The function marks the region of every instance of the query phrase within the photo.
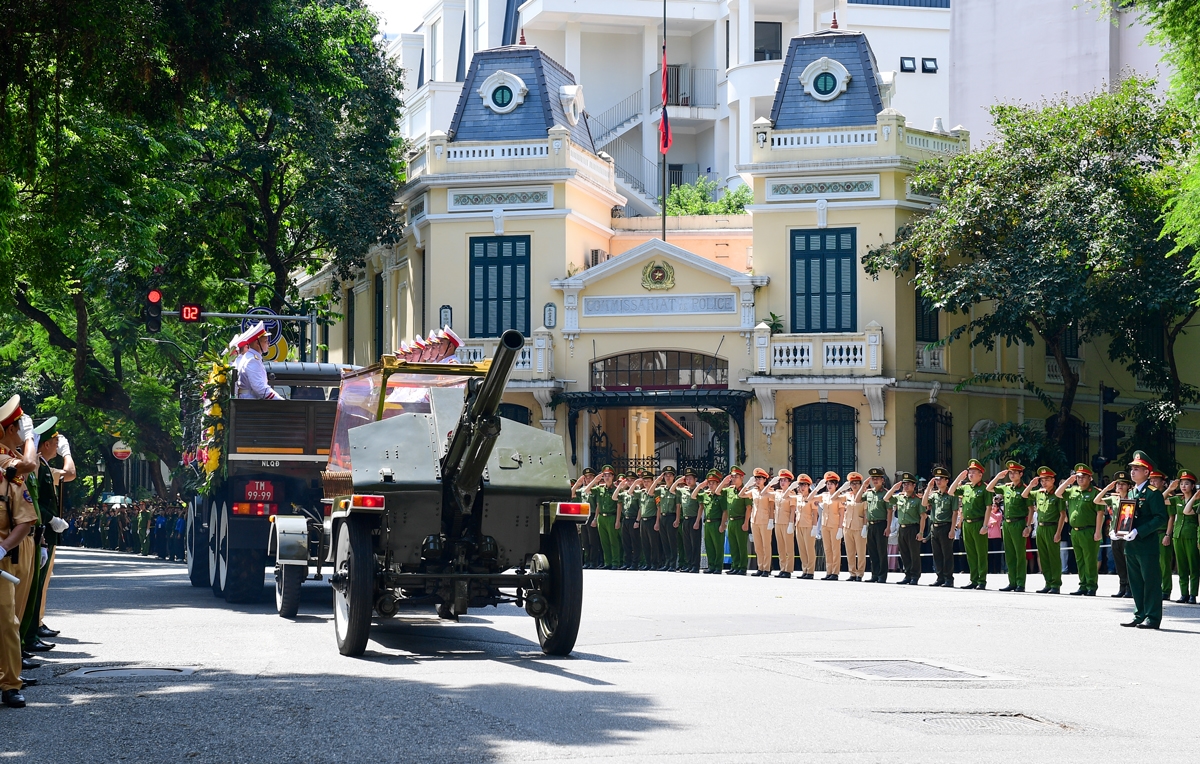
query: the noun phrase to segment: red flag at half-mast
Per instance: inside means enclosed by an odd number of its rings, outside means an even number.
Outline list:
[[[667,113],[668,95],[668,71],[666,46],[664,41],[662,60],[662,87],[661,100],[662,104],[661,119],[659,127],[659,148],[661,154],[666,155],[672,144],[672,134]]]

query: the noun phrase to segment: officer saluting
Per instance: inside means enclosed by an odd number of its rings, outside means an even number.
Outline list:
[[[0,426],[4,442],[0,444],[0,517],[0,570],[11,576],[25,577],[21,584],[28,588],[32,571],[33,546],[27,536],[38,518],[30,495],[24,484],[24,477],[37,467],[37,458],[33,445],[32,420],[21,411],[19,396],[14,395],[0,410]],[[26,706],[21,690],[21,658],[20,617],[17,607],[17,585],[6,579],[0,579],[0,699],[7,707],[20,708]],[[24,447],[19,451],[12,446],[19,441]]]
[[[1144,451],[1135,451],[1129,466],[1130,479],[1134,486],[1128,497],[1137,502],[1131,529],[1124,534],[1129,583],[1135,606],[1134,618],[1121,626],[1158,630],[1162,617],[1162,585],[1159,567],[1159,551],[1162,541],[1162,534],[1167,522],[1167,512],[1161,492],[1148,483],[1153,467]]]

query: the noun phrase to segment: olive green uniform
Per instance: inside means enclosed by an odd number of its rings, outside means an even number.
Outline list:
[[[1058,497],[1052,492],[1040,488],[1030,492],[1030,501],[1036,509],[1035,521],[1036,527],[1035,541],[1040,567],[1047,587],[1054,589],[1062,588],[1062,565],[1059,550],[1059,543],[1054,537],[1058,532],[1059,522],[1066,508],[1064,500]]]
[[[615,568],[620,565],[621,553],[620,533],[615,524],[617,517],[617,503],[613,496],[613,487],[599,484],[591,490],[590,495],[597,507],[597,529],[599,533],[604,565],[609,568]]]
[[[911,583],[919,580],[921,572],[920,543],[919,539],[922,517],[925,513],[921,497],[916,495],[910,497],[902,493],[894,495],[892,502],[898,515],[899,529],[899,551],[905,576],[904,580]]]
[[[1025,486],[997,485],[995,491],[1003,496],[1003,516],[1002,535],[1009,586],[1014,587],[1024,587],[1027,573],[1026,552],[1026,543],[1023,534],[1026,525],[1030,500],[1022,496]]]
[[[749,531],[742,529],[746,519],[747,506],[750,500],[738,496],[738,490],[731,485],[725,488],[723,492],[723,499],[728,514],[727,535],[730,558],[730,573],[746,573],[748,566],[748,541]]]
[[[970,583],[981,589],[985,585],[988,565],[988,535],[984,529],[986,516],[990,506],[990,496],[984,484],[974,485],[968,483],[960,485],[954,493],[959,498],[962,515],[962,539],[970,575]]]
[[[640,510],[639,493],[644,493],[642,489],[626,489],[619,497],[622,515],[621,537],[624,556],[622,568],[635,569],[640,565],[641,551],[638,535],[638,529],[633,528]]]
[[[680,565],[683,570],[698,573],[700,568],[700,558],[702,530],[695,527],[698,516],[700,505],[699,499],[691,497],[691,489],[685,483],[676,489],[679,504],[680,520],[682,534],[680,551],[681,557]]]
[[[1167,505],[1168,512],[1175,517],[1172,532],[1172,539],[1179,576],[1181,596],[1196,597],[1200,586],[1200,551],[1198,551],[1198,519],[1196,514],[1184,515],[1183,510],[1187,500],[1181,495],[1172,496]]]
[[[1071,542],[1079,575],[1079,588],[1086,593],[1094,594],[1098,587],[1098,553],[1101,541],[1095,540],[1097,514],[1104,512],[1102,507],[1097,506],[1093,501],[1100,491],[1092,485],[1086,490],[1072,484],[1064,492],[1064,499],[1071,529]]]
[[[724,498],[721,492],[714,493],[705,488],[699,492],[698,497],[700,504],[700,509],[703,516],[704,546],[707,559],[707,570],[711,573],[719,573],[723,570],[724,562],[724,534],[719,530],[724,510]]]
[[[871,581],[886,582],[888,571],[888,557],[887,540],[890,532],[888,518],[889,503],[885,501],[886,491],[868,488],[862,495],[862,499],[866,506],[868,528],[867,547],[868,562],[872,575]]]
[[[934,566],[938,582],[945,584],[953,581],[953,540],[951,536],[953,517],[958,502],[954,495],[936,490],[929,498],[929,518],[931,525],[930,542]]]
[[[639,511],[638,517],[639,531],[639,538],[644,562],[643,566],[653,570],[661,567],[662,563],[660,553],[661,547],[655,527],[657,520],[657,500],[656,493],[641,489],[637,489],[636,493]]]
[[[1161,492],[1147,485],[1130,491],[1129,497],[1139,501],[1133,524],[1138,533],[1135,538],[1126,542],[1125,550],[1130,590],[1135,604],[1134,621],[1147,623],[1157,626],[1162,618],[1162,597],[1161,574],[1158,567],[1159,551],[1167,518],[1167,512]]]
[[[671,490],[668,485],[661,485],[654,491],[658,507],[659,526],[658,537],[665,569],[674,570],[678,568],[678,548],[679,530],[675,526],[677,519],[678,496],[676,492]]]
[[[1159,565],[1163,599],[1169,599],[1173,591],[1173,572],[1175,559],[1173,544],[1169,542],[1159,547]],[[1170,515],[1170,508],[1168,505],[1167,510]],[[1168,502],[1168,499],[1164,499],[1164,503]]]

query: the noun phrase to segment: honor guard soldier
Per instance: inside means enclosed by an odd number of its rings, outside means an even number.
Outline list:
[[[988,535],[986,520],[989,509],[990,497],[983,482],[984,470],[982,463],[975,459],[971,459],[966,470],[961,472],[950,487],[950,493],[958,498],[959,508],[955,523],[955,531],[961,530],[970,579],[963,589],[986,589],[986,579],[988,564]]]
[[[600,473],[588,486],[589,495],[596,504],[596,518],[592,523],[598,533],[603,555],[603,563],[600,567],[604,569],[615,569],[620,565],[621,549],[619,530],[618,504],[615,496],[614,471],[611,465],[604,465]]]
[[[1196,604],[1197,591],[1200,584],[1200,552],[1197,545],[1197,516],[1191,504],[1196,492],[1196,474],[1184,468],[1164,493],[1166,499],[1169,516],[1167,535],[1173,543],[1180,585],[1180,598],[1175,602]]]
[[[772,557],[771,531],[773,524],[773,515],[770,492],[766,484],[770,477],[768,472],[761,468],[755,468],[752,474],[752,480],[740,491],[739,496],[750,501],[750,509],[749,526],[752,532],[754,553],[756,561],[756,572],[753,577],[769,577]]]
[[[1144,452],[1136,450],[1129,465],[1129,476],[1134,486],[1128,496],[1136,502],[1131,529],[1125,533],[1126,546],[1125,550],[1130,589],[1134,600],[1135,610],[1133,619],[1121,625],[1148,629],[1158,629],[1162,618],[1162,597],[1161,574],[1158,565],[1163,531],[1168,520],[1162,492],[1150,485],[1149,477],[1154,468]]]
[[[1038,481],[1036,485],[1031,482],[1021,494],[1030,500],[1030,527],[1034,529],[1039,565],[1044,577],[1044,586],[1037,593],[1060,594],[1062,582],[1062,563],[1059,551],[1063,526],[1066,521],[1065,503],[1056,493],[1056,473],[1049,466],[1041,466],[1037,470]]]
[[[724,532],[727,519],[721,490],[722,476],[719,470],[713,469],[706,474],[706,480],[696,485],[691,495],[701,503],[699,509],[704,525],[704,546],[707,564],[704,572],[708,574],[719,574],[723,571],[724,557]]]
[[[731,563],[728,575],[746,575],[748,566],[748,549],[749,519],[747,509],[750,500],[740,496],[744,479],[744,471],[735,465],[723,482],[722,496],[726,512],[726,530]]]
[[[927,516],[922,505],[922,497],[916,494],[916,478],[912,473],[904,472],[886,495],[886,499],[893,504],[899,522],[899,551],[905,575],[899,584],[918,585],[921,572],[920,543],[924,533]]]
[[[1172,573],[1174,565],[1174,551],[1169,533],[1164,533],[1160,550],[1159,564],[1163,591],[1162,596],[1163,601],[1169,601],[1173,590],[1173,578]],[[1150,486],[1164,495],[1164,502],[1166,499],[1165,490],[1167,486],[1165,474],[1157,470],[1152,470],[1149,479]]]
[[[580,527],[580,537],[584,568],[586,569],[598,567],[603,564],[600,550],[598,530],[593,525],[596,518],[596,503],[591,500],[589,485],[595,478],[595,471],[590,467],[586,467],[583,471],[579,479],[572,484],[572,498],[580,502],[589,503],[589,519]],[[597,564],[598,553],[600,554],[601,562]]]
[[[949,471],[941,467],[933,469],[933,476],[922,499],[922,506],[929,512],[930,530],[929,536],[934,566],[938,578],[929,586],[954,588],[953,577],[953,542],[957,499],[949,490]]]
[[[873,582],[886,583],[888,571],[888,538],[893,516],[893,511],[888,490],[884,486],[886,474],[882,468],[870,468],[868,474],[869,480],[859,490],[855,497],[855,501],[861,501],[866,504],[867,532],[867,555]]]
[[[862,582],[866,568],[867,523],[865,502],[858,500],[863,483],[863,476],[857,472],[850,472],[847,477],[847,483],[841,490],[845,496],[842,530],[851,581]]]
[[[794,570],[796,551],[795,535],[796,499],[795,494],[800,484],[794,480],[792,473],[786,469],[779,472],[778,476],[767,485],[771,492],[771,499],[775,514],[769,524],[773,527],[780,566],[777,578],[790,578]]]
[[[1103,488],[1092,502],[1110,515],[1110,526],[1109,535],[1114,563],[1119,581],[1119,591],[1110,597],[1117,598],[1127,598],[1131,596],[1129,587],[1127,562],[1125,553],[1126,541],[1124,537],[1116,535],[1118,509],[1120,500],[1127,498],[1132,485],[1128,473],[1124,471],[1120,471],[1115,474],[1112,482]]]
[[[986,487],[987,492],[1001,494],[1004,503],[1002,533],[1006,566],[1009,583],[999,591],[1024,592],[1027,569],[1025,540],[1029,535],[1029,516],[1030,502],[1024,495],[1025,486],[1022,481],[1024,467],[1016,461],[1012,460],[1006,462],[1006,469],[999,472]],[[1011,482],[1001,485],[999,482],[1008,477]]]
[[[676,475],[674,467],[668,465],[663,470],[658,481],[659,486],[654,490],[658,512],[655,525],[662,554],[663,564],[660,569],[666,571],[676,571],[679,567],[678,552],[679,544],[678,495],[674,488]]]
[[[702,518],[699,513],[700,503],[694,494],[697,480],[697,476],[693,468],[687,467],[680,478],[675,481],[674,487],[678,497],[681,529],[682,533],[681,542],[681,570],[688,573],[700,573],[700,554],[702,543]]]
[[[1070,536],[1079,576],[1079,587],[1071,595],[1082,596],[1095,596],[1098,586],[1098,553],[1102,535],[1104,512],[1094,501],[1100,492],[1092,483],[1093,473],[1086,464],[1078,463],[1070,475],[1060,484],[1054,493],[1066,503],[1067,522],[1071,527]]]
[[[19,396],[13,396],[0,410],[0,498],[4,506],[0,508],[0,570],[19,579],[21,583],[15,584],[6,579],[0,579],[0,698],[5,706],[20,708],[25,706],[20,675],[22,664],[18,587],[27,588],[33,566],[25,564],[33,555],[33,546],[29,534],[37,520],[36,511],[24,480],[37,466],[32,421],[21,410]]]

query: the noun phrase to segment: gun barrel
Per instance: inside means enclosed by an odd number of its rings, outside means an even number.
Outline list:
[[[469,416],[474,420],[494,415],[498,409],[512,368],[517,360],[519,352],[524,346],[525,338],[519,331],[510,329],[502,334],[488,374],[484,377],[472,404]]]

